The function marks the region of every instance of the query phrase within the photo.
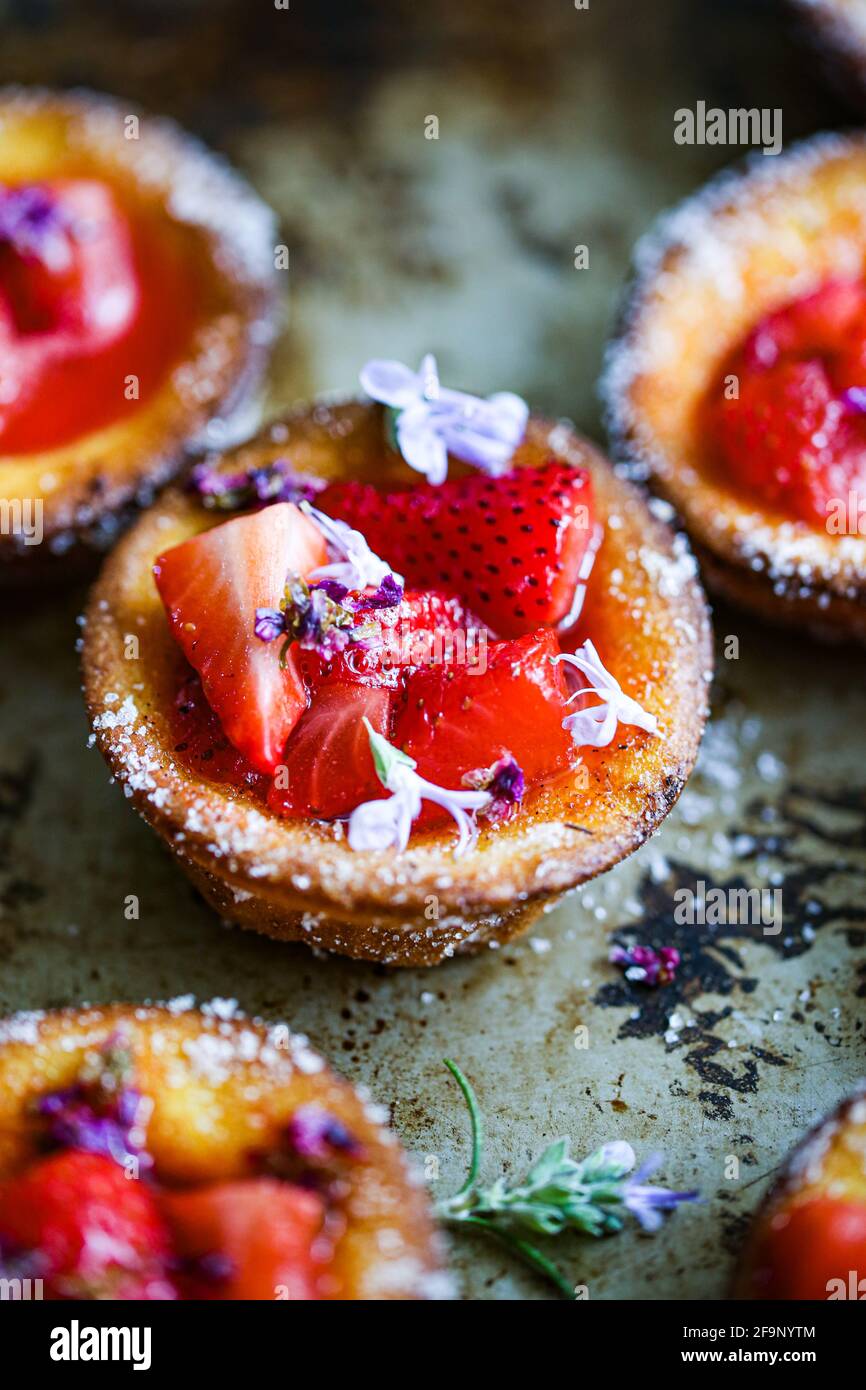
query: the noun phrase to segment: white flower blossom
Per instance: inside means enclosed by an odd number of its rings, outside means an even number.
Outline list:
[[[370,549],[363,535],[343,522],[330,517],[307,502],[300,502],[300,507],[317,525],[324,535],[330,553],[334,554],[339,558],[315,570],[310,577],[314,580],[323,579],[335,580],[351,590],[362,590],[368,587],[377,588],[387,576],[392,576],[396,583],[403,587],[403,578]]]
[[[396,412],[395,434],[399,450],[410,467],[423,474],[432,485],[442,484],[448,474],[448,452],[496,477],[506,469],[525,432],[529,412],[527,404],[514,393],[500,392],[485,399],[440,386],[435,357],[428,353],[417,372],[394,360],[371,360],[360,372],[360,383],[367,394]]]
[[[568,702],[570,704],[585,695],[596,694],[601,699],[601,704],[570,713],[563,721],[563,727],[569,730],[577,747],[605,747],[613,741],[618,723],[635,726],[655,735],[657,731],[657,717],[643,709],[635,700],[623,692],[619,683],[604,667],[592,642],[588,640],[574,653],[562,653],[550,659],[555,663],[563,662],[576,669],[587,682],[574,691]]]
[[[354,851],[372,851],[393,848],[400,852],[407,848],[413,822],[421,812],[423,800],[429,800],[443,807],[454,819],[458,828],[458,839],[454,852],[460,856],[474,845],[477,835],[473,813],[483,809],[493,800],[490,792],[445,789],[417,775],[415,762],[376,732],[365,718],[377,776],[392,796],[363,803],[354,809],[349,819],[348,842]]]

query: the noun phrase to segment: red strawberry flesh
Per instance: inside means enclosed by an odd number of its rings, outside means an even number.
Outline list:
[[[866,414],[853,408],[845,393],[853,387],[863,390],[866,403],[866,283],[834,281],[762,319],[738,350],[728,359],[708,398],[706,424],[720,464],[738,486],[791,516],[824,527],[833,501],[846,498],[848,491],[866,488]],[[729,399],[731,377],[737,381],[737,396]]]
[[[151,1189],[144,1182],[129,1176],[114,1160],[101,1155],[71,1149],[36,1162],[20,1176],[0,1184],[0,1250],[26,1262],[31,1258],[49,1298],[109,1298],[125,1300],[176,1299],[177,1292],[167,1274],[171,1242]]]
[[[491,643],[486,650],[486,667],[439,666],[412,674],[407,681],[405,706],[396,722],[394,743],[415,760],[421,777],[447,788],[461,788],[465,774],[490,767],[508,753],[517,761],[528,785],[566,771],[573,762],[573,741],[562,725],[568,696],[562,666],[552,664],[549,658],[560,651],[555,632],[546,628],[518,639]],[[440,814],[432,808],[425,810],[425,822]]]
[[[283,767],[278,770],[268,795],[268,806],[280,816],[305,816],[326,819],[347,815],[359,803],[385,794],[374,768],[364,717],[376,731],[389,738],[394,691],[387,686],[343,681],[331,676],[319,685],[310,709],[301,718],[286,746]]]
[[[309,1301],[316,1298],[317,1261],[312,1247],[321,1228],[325,1209],[319,1195],[275,1179],[255,1178],[226,1182],[162,1196],[162,1208],[174,1235],[175,1246],[187,1272],[180,1276],[184,1297],[201,1299]]]

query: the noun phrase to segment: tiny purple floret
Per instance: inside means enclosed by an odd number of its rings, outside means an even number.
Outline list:
[[[609,961],[623,967],[626,976],[630,981],[650,986],[672,983],[682,959],[680,953],[675,947],[662,947],[657,949],[650,946],[634,945],[629,947],[615,946],[610,950]]]
[[[391,572],[384,576],[376,590],[371,594],[364,597],[364,606],[373,609],[393,607],[400,604],[403,598],[404,590],[402,585],[397,581]]]
[[[335,1152],[351,1157],[358,1157],[362,1152],[362,1146],[341,1121],[330,1113],[315,1105],[306,1105],[300,1107],[292,1116],[286,1131],[288,1142],[300,1157],[321,1160],[328,1159]]]

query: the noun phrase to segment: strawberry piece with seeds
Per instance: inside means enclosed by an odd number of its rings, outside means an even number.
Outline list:
[[[406,592],[400,603],[389,608],[365,607],[362,595],[357,597],[356,624],[373,627],[376,634],[369,643],[349,647],[328,662],[315,653],[304,652],[298,656],[304,677],[313,691],[328,676],[349,683],[401,687],[407,670],[453,659],[462,659],[486,640],[486,627],[466,609],[458,598],[435,591]]]
[[[151,1189],[144,1182],[127,1176],[123,1168],[103,1155],[71,1149],[38,1161],[20,1176],[0,1184],[0,1247],[4,1260],[21,1261],[43,1279],[46,1296],[57,1299],[72,1298],[164,1301],[179,1296],[167,1273],[171,1242]]]
[[[289,570],[303,577],[327,561],[325,541],[316,525],[290,503],[280,503],[204,531],[159,556],[153,572],[175,639],[200,677],[204,694],[232,744],[256,770],[269,774],[281,763],[285,742],[307,705],[307,696],[291,652],[283,669],[277,644],[262,643],[254,634],[255,614],[258,607],[274,607],[280,602]]]
[[[595,528],[591,480],[587,472],[553,460],[540,469],[519,469],[495,478],[476,473],[435,485],[424,484],[399,492],[384,493],[368,483],[350,482],[331,485],[318,496],[318,508],[362,531],[371,547],[414,585],[442,587],[458,594],[498,635],[513,636],[564,620],[571,610],[583,560],[592,545]]]
[[[299,665],[311,694],[311,703],[285,748],[284,769],[279,770],[267,798],[270,809],[283,816],[304,815],[327,819],[348,815],[359,803],[385,795],[373,764],[364,718],[386,739],[390,738],[393,714],[400,701],[402,688],[411,671],[439,663],[458,662],[483,651],[487,631],[456,599],[434,591],[408,592],[399,604],[388,608],[364,608],[362,595],[354,612],[358,623],[376,625],[378,633],[369,646],[350,646],[329,660],[307,650],[298,654]]]

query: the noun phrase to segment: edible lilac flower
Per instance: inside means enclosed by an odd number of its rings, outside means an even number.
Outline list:
[[[116,1162],[123,1164],[131,1157],[141,1158],[142,1154],[141,1146],[131,1138],[142,1097],[132,1090],[120,1093],[116,1114],[98,1114],[86,1099],[82,1088],[74,1088],[68,1092],[61,1092],[42,1098],[38,1107],[40,1115],[50,1120],[49,1135],[52,1141],[61,1147],[79,1149],[113,1158]]]
[[[601,704],[574,712],[563,719],[563,727],[569,730],[577,747],[603,747],[609,745],[615,736],[618,723],[636,726],[652,734],[657,732],[657,717],[647,712],[632,698],[624,693],[618,682],[604,667],[592,642],[588,640],[574,653],[560,653],[550,658],[553,664],[563,663],[576,669],[588,683],[577,688],[569,699],[569,704],[584,695],[595,694],[601,698]]]
[[[51,271],[63,271],[70,265],[71,251],[68,237],[69,223],[56,201],[47,189],[36,183],[15,188],[0,188],[0,243],[8,243],[19,256],[36,258]]]
[[[288,646],[295,640],[303,649],[316,651],[327,661],[351,644],[365,646],[374,639],[378,625],[357,623],[352,607],[329,596],[333,580],[308,585],[296,575],[289,574],[280,608],[261,607],[255,611],[254,634],[263,642],[270,642],[281,636],[286,637],[280,660],[284,665]],[[336,585],[333,592],[340,591],[344,599],[348,592],[343,585]]]
[[[435,356],[426,354],[417,373],[399,362],[388,360],[370,360],[360,372],[360,382],[366,394],[392,410],[397,447],[408,464],[437,486],[447,477],[449,453],[496,477],[505,470],[525,432],[529,413],[527,403],[512,393],[497,393],[485,399],[440,386]]]
[[[657,950],[651,946],[635,945],[627,948],[617,945],[610,950],[609,961],[623,967],[626,978],[633,982],[652,986],[668,984],[674,980],[681,958],[679,951],[673,947],[662,947]]]
[[[285,633],[285,614],[277,609],[262,607],[256,610],[254,629],[255,636],[265,642],[271,642]]]
[[[511,754],[506,753],[490,767],[477,769],[464,775],[462,782],[467,787],[488,792],[492,800],[480,813],[492,821],[500,820],[509,815],[513,807],[521,801],[525,791],[525,779],[523,771]]]
[[[488,791],[446,789],[424,779],[415,771],[416,763],[374,730],[365,716],[364,721],[368,734],[376,773],[391,797],[361,803],[353,810],[349,819],[348,842],[353,851],[373,851],[393,848],[400,852],[407,848],[414,820],[420,815],[423,800],[428,800],[443,807],[454,819],[458,828],[458,839],[454,851],[457,857],[475,845],[477,831],[472,813],[488,808],[492,799]]]
[[[681,1203],[699,1200],[698,1190],[678,1192],[645,1184],[647,1180],[661,1165],[664,1157],[660,1154],[655,1154],[645,1161],[625,1184],[622,1199],[627,1210],[635,1217],[646,1232],[656,1232],[663,1223],[663,1214],[677,1208]]]
[[[334,603],[343,604],[349,593],[348,588],[344,585],[333,579],[322,579],[310,585],[310,589],[321,589]]]
[[[354,1158],[361,1154],[363,1147],[340,1120],[315,1104],[300,1107],[292,1116],[287,1129],[287,1140],[296,1153],[302,1157],[317,1160],[328,1160],[335,1151]]]
[[[265,466],[253,466],[233,474],[226,474],[205,461],[197,464],[190,473],[189,486],[200,498],[205,507],[222,510],[238,510],[256,506],[260,507],[277,502],[311,502],[325,485],[322,480],[295,473],[288,461],[279,459]]]
[[[861,413],[866,413],[866,387],[851,387],[844,391],[841,398],[845,405],[856,412]]]
[[[384,576],[376,590],[372,594],[364,596],[364,606],[370,608],[387,608],[399,605],[403,598],[404,590],[403,585],[397,582],[393,573],[389,572]]]

